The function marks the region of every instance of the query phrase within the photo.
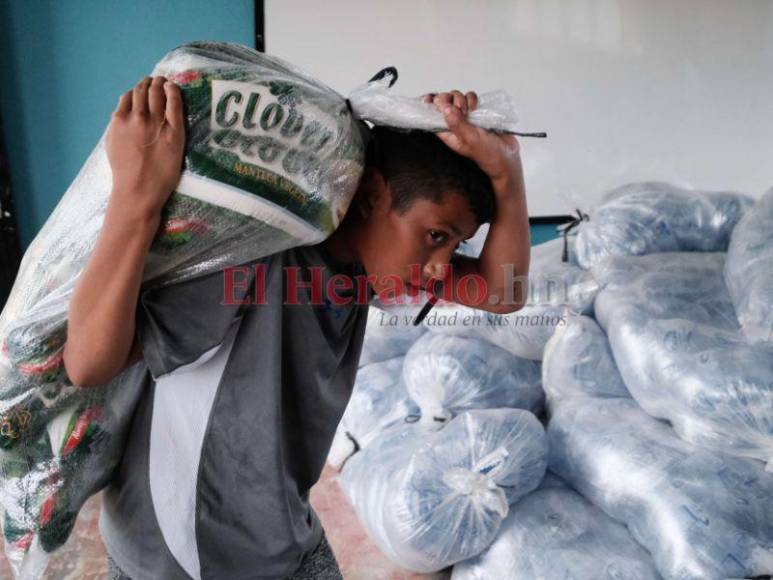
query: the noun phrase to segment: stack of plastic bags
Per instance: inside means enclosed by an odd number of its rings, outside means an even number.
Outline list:
[[[556,405],[549,424],[550,468],[595,505],[628,527],[635,539],[651,553],[662,576],[669,580],[720,580],[769,574],[773,569],[773,475],[765,472],[760,462],[702,449],[679,439],[668,425],[645,414],[632,399],[620,398],[575,398]]]
[[[501,315],[482,311],[458,304],[440,302],[424,322],[431,332],[481,338],[519,357],[541,361],[545,345],[556,329],[564,324],[571,315],[591,312],[598,285],[589,272],[585,271],[572,261],[574,254],[572,248],[573,243],[569,243],[569,262],[561,261],[565,241],[558,239],[535,247],[532,253],[527,286],[523,286],[526,302],[525,306],[512,314]]]
[[[551,415],[548,427],[550,450],[550,468],[595,505],[628,527],[636,541],[649,550],[663,578],[669,580],[720,580],[767,574],[773,572],[773,475],[764,472],[764,463],[696,446],[681,439],[667,423],[652,418],[629,396],[614,363],[616,358],[602,329],[590,318],[578,317],[549,341],[543,362],[543,380]],[[639,350],[637,357],[647,356]]]
[[[414,325],[415,316],[421,308],[420,304],[414,305],[410,304],[383,306],[375,299],[369,308],[364,341],[359,363],[360,367],[398,357],[403,356],[418,338],[426,332],[426,327],[420,324]]]
[[[419,424],[396,426],[381,433],[367,448],[350,459],[339,481],[344,491],[369,535],[383,553],[401,566],[417,572],[434,572],[478,554],[493,541],[512,504],[536,488],[544,476],[547,458],[547,446],[543,427],[530,412],[514,409],[464,411],[437,431]]]
[[[630,393],[647,413],[655,417],[669,420],[681,438],[701,446],[768,462],[773,459],[773,344],[750,344],[738,329],[731,300],[723,282],[724,254],[664,253],[659,255],[613,258],[594,268],[594,274],[600,281],[612,280],[597,296],[596,315],[607,333],[621,374]]]
[[[748,339],[753,342],[773,342],[773,188],[741,219],[733,231],[728,252],[725,273],[725,280],[734,304],[738,319]]]
[[[180,86],[186,108],[186,170],[162,212],[162,227],[153,242],[144,269],[143,287],[181,281],[295,246],[319,242],[332,232],[344,214],[357,187],[364,163],[364,126],[353,117],[341,95],[284,62],[238,45],[219,43],[194,43],[174,49],[156,65],[153,75],[164,75]],[[108,385],[85,389],[71,383],[65,373],[62,358],[69,302],[76,282],[92,253],[110,195],[112,180],[103,137],[25,254],[10,297],[0,318],[0,336],[3,342],[0,363],[0,400],[2,463],[0,497],[5,513],[6,552],[16,575],[39,577],[46,565],[45,553],[56,548],[67,538],[82,501],[100,488],[120,457],[123,433],[130,418],[140,382],[118,378]]]
[[[625,185],[609,191],[591,213],[590,220],[579,225],[576,243],[577,260],[580,266],[587,269],[613,255],[641,255],[661,252],[696,251],[709,252],[726,251],[733,229],[753,202],[747,195],[731,192],[696,191],[663,182],[639,182]]]
[[[352,394],[343,416],[337,428],[327,460],[328,464],[338,469],[342,468],[349,458],[366,446],[381,432],[392,425],[417,417],[421,411],[411,399],[404,385],[402,378],[404,356],[389,360],[368,364],[358,371]]]
[[[391,559],[410,570],[430,571],[456,560],[453,579],[530,578],[713,580],[760,576],[773,573],[773,475],[764,470],[773,454],[773,345],[747,341],[738,319],[750,338],[768,327],[764,282],[771,249],[766,198],[750,213],[750,198],[735,193],[687,191],[664,183],[631,184],[610,193],[568,247],[569,262],[560,261],[564,240],[555,241],[532,252],[530,303],[512,315],[496,316],[457,305],[439,303],[435,310],[438,321],[408,350],[403,367],[404,384],[424,416],[433,420],[384,432],[344,470],[353,503],[369,534]],[[524,359],[541,360],[542,382],[550,415],[548,424],[550,469],[565,479],[565,486],[548,477],[540,489],[512,503],[496,534],[481,535],[447,522],[418,518],[421,505],[437,505],[436,493],[421,495],[403,467],[419,448],[441,435],[461,417],[478,411],[464,412],[437,432],[430,429],[466,407],[494,407],[509,404],[503,397],[514,392],[504,380],[479,382],[497,372],[500,362],[519,373]],[[544,332],[509,324],[508,320],[540,308],[563,308],[563,322]],[[477,556],[464,560],[465,542],[489,543]],[[731,272],[749,272],[749,284],[725,281]],[[564,281],[556,302],[545,279]],[[453,556],[438,559],[439,545],[454,545]],[[754,295],[748,318],[742,316],[745,297]],[[432,545],[413,540],[421,535],[432,538]],[[462,323],[484,318],[489,324]],[[480,444],[467,434],[469,447]],[[433,480],[429,469],[420,481]],[[500,358],[501,349],[516,357]],[[484,343],[501,347],[489,352]],[[732,234],[731,253],[725,255]]]
[[[647,551],[634,541],[626,527],[610,518],[557,478],[548,474],[538,490],[528,495],[512,507],[508,516],[502,524],[500,533],[488,549],[478,556],[454,566],[451,580],[661,580]]]
[[[500,348],[480,339],[430,333],[421,337],[406,354],[403,369],[404,384],[410,396],[420,409],[421,421],[427,424],[445,423],[462,410],[501,408],[519,408],[539,413],[544,399],[541,384],[541,368],[538,362],[513,356]]]
[[[571,318],[564,327],[558,330],[547,344],[542,366],[543,384],[549,409],[562,402],[577,397],[623,397],[628,398],[630,395],[616,366],[606,334],[591,317],[579,316]]]

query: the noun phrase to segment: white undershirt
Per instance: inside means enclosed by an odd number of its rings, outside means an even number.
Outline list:
[[[195,361],[157,378],[154,399],[150,438],[149,473],[151,497],[160,529],[171,553],[186,572],[196,580],[202,580],[195,530],[196,490],[200,458],[206,430],[217,390],[226,365],[241,318],[236,318],[222,343],[209,350]]]

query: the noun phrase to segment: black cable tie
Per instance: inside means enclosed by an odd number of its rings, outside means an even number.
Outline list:
[[[345,430],[345,434],[349,440],[353,443],[354,447],[353,451],[344,459],[339,468],[339,472],[342,471],[347,461],[358,452],[361,450],[361,447],[357,440],[352,436],[350,432],[346,431]]]
[[[588,214],[584,213],[580,209],[576,209],[577,217],[571,221],[560,225],[556,229],[563,235],[563,241],[562,262],[568,262],[568,240],[569,232],[580,224],[581,222],[590,220]]]

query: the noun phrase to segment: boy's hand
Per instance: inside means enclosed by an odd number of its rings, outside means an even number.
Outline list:
[[[511,135],[502,135],[483,129],[468,122],[466,116],[477,107],[478,98],[475,92],[462,93],[457,90],[443,93],[423,95],[422,100],[426,103],[434,103],[443,114],[450,131],[437,133],[438,137],[449,147],[456,152],[474,160],[495,184],[512,177],[521,171],[520,150],[518,141]]]
[[[123,94],[112,116],[106,139],[106,147],[113,177],[113,189],[112,196],[121,207],[144,217],[160,215],[161,209],[180,179],[185,138],[182,100],[179,87],[161,76],[143,78],[133,89]]]

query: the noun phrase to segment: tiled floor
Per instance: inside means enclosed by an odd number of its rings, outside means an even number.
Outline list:
[[[330,544],[339,562],[345,580],[447,580],[450,574],[421,575],[411,573],[396,566],[386,559],[369,540],[335,481],[335,472],[327,467],[319,482],[312,490],[311,501],[323,524]],[[106,573],[105,550],[98,532],[99,495],[90,499],[81,512],[74,532],[66,545],[53,555],[45,580],[104,580]],[[0,555],[0,578],[4,580],[13,578],[5,557]]]

